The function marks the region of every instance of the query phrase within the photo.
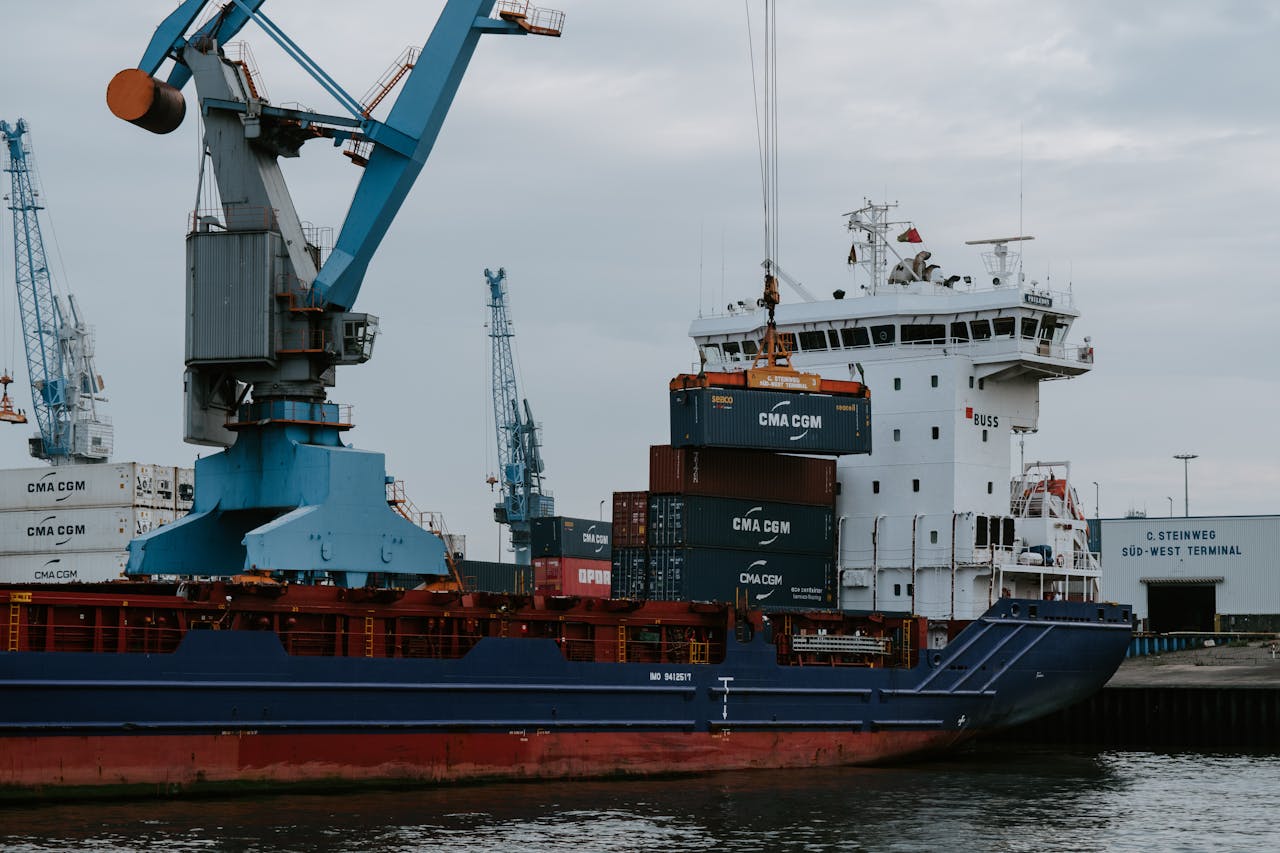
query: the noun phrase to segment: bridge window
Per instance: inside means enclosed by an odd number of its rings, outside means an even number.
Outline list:
[[[718,344],[705,344],[701,349],[706,361],[710,363],[716,363],[722,360],[721,350]]]
[[[954,322],[950,324],[950,334],[951,338],[957,341],[969,341],[969,331],[967,325],[963,322]]]
[[[1040,339],[1045,342],[1051,342],[1061,343],[1065,338],[1068,328],[1068,324],[1060,322],[1057,318],[1050,316],[1045,316],[1041,322]]]
[[[843,343],[846,348],[857,348],[870,346],[870,341],[868,332],[866,328],[858,327],[846,328],[840,330],[841,336]]]
[[[724,354],[726,360],[737,360],[740,352],[740,346],[739,342],[733,341],[728,341],[723,343],[722,347]]]
[[[946,335],[944,324],[914,324],[901,326],[901,342],[911,344],[923,344],[944,343]]]
[[[896,337],[895,326],[891,324],[887,325],[880,325],[871,327],[871,336],[876,346],[891,345],[895,342]]]
[[[973,340],[985,340],[991,338],[991,328],[988,320],[975,320],[970,322],[970,326]]]
[[[835,349],[841,348],[841,344],[838,332],[833,329],[827,332],[829,339],[830,348]]]
[[[1021,321],[1021,336],[1026,339],[1032,339],[1036,338],[1037,320],[1033,317],[1024,317]]]
[[[753,356],[757,354],[758,350],[758,346],[756,341],[751,339],[742,341],[742,349],[744,354],[748,356]]]
[[[799,333],[799,340],[802,350],[807,351],[827,350],[828,346],[825,332],[821,331],[808,331]]]
[[[1011,317],[996,318],[993,322],[995,337],[1013,337],[1015,332],[1015,318]]]

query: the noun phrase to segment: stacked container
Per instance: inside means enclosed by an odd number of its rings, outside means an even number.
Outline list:
[[[194,470],[135,463],[63,466],[0,471],[0,582],[55,582],[111,580],[120,576],[127,560],[128,541],[187,514],[193,503]]]
[[[605,598],[610,596],[612,579],[612,525],[602,521],[557,516],[534,519],[531,526],[531,546],[535,590],[542,594]]]
[[[834,461],[744,449],[656,446],[651,448],[649,491],[614,493],[614,525],[615,547],[613,596],[617,597],[748,603],[752,605],[815,608],[829,606],[836,540],[834,507],[838,489]],[[643,503],[644,525],[635,519]]]

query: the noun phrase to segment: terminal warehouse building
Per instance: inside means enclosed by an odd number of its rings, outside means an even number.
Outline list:
[[[1238,516],[1103,519],[1099,522],[1103,593],[1106,600],[1131,604],[1140,627],[1150,631],[1280,631],[1280,515]]]

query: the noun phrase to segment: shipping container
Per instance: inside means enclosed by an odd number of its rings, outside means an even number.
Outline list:
[[[177,485],[176,508],[179,512],[184,513],[191,510],[194,500],[194,468],[177,468]]]
[[[649,502],[649,545],[748,549],[760,554],[781,553],[803,553],[831,556],[834,552],[834,510],[830,507],[701,496],[671,495],[653,495]]]
[[[612,562],[568,557],[540,557],[533,560],[535,591],[542,594],[603,598],[608,598],[611,594]]]
[[[648,507],[649,495],[647,491],[613,492],[612,539],[613,549],[644,547],[647,543]]]
[[[725,549],[649,548],[649,596],[653,599],[742,603],[754,607],[825,608],[832,606],[831,583],[833,558],[827,556],[780,554],[765,557],[755,553]]]
[[[533,557],[575,557],[608,561],[611,557],[611,542],[612,524],[600,520],[580,519],[558,516],[546,518],[534,518],[531,524],[531,551]]]
[[[194,482],[191,470],[137,463],[117,463],[14,469],[0,471],[0,511],[133,506],[172,510],[177,507],[184,477],[190,486]],[[190,500],[181,509],[190,510]]]
[[[659,445],[651,447],[649,492],[656,493],[719,496],[786,503],[834,506],[838,489],[835,461],[757,451],[716,448],[681,448]]]
[[[613,598],[622,598],[642,600],[648,598],[648,580],[649,570],[647,549],[641,548],[618,548],[613,551],[612,565],[611,594]]]
[[[869,398],[853,396],[798,392],[767,391],[751,389],[696,388],[670,392],[671,443],[677,447],[723,447],[788,452],[838,455],[871,453],[871,411]]]
[[[56,555],[64,552],[115,551],[125,550],[130,540],[174,520],[177,513],[171,510],[127,506],[45,510],[19,510],[0,513],[0,555],[25,554],[43,554]]]
[[[96,582],[121,578],[125,570],[128,557],[127,550],[72,552],[57,554],[0,555],[0,583]]]
[[[458,562],[458,570],[468,588],[481,591],[500,593],[532,594],[533,589],[533,568],[529,566],[521,566],[511,563],[505,563],[464,559]]]

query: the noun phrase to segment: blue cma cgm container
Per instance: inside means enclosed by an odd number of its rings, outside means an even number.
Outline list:
[[[611,559],[612,525],[609,521],[563,517],[534,518],[531,525],[531,551],[533,557],[569,557],[607,561]]]
[[[649,499],[648,542],[649,546],[687,546],[754,550],[759,554],[782,553],[801,553],[831,555],[834,551],[834,510],[828,507],[690,495],[651,495]]]
[[[829,455],[865,454],[871,452],[870,398],[805,392],[784,392],[737,388],[708,387],[672,391],[670,395],[671,444],[676,447],[718,447]]]
[[[649,569],[647,548],[621,548],[613,550],[611,582],[611,597],[616,598],[643,599],[648,598],[648,577]]]
[[[788,554],[764,555],[744,551],[702,548],[649,548],[649,598],[657,600],[683,600],[733,603],[744,598],[749,606],[781,607],[816,609],[831,607],[830,584],[833,558],[828,556]]]

